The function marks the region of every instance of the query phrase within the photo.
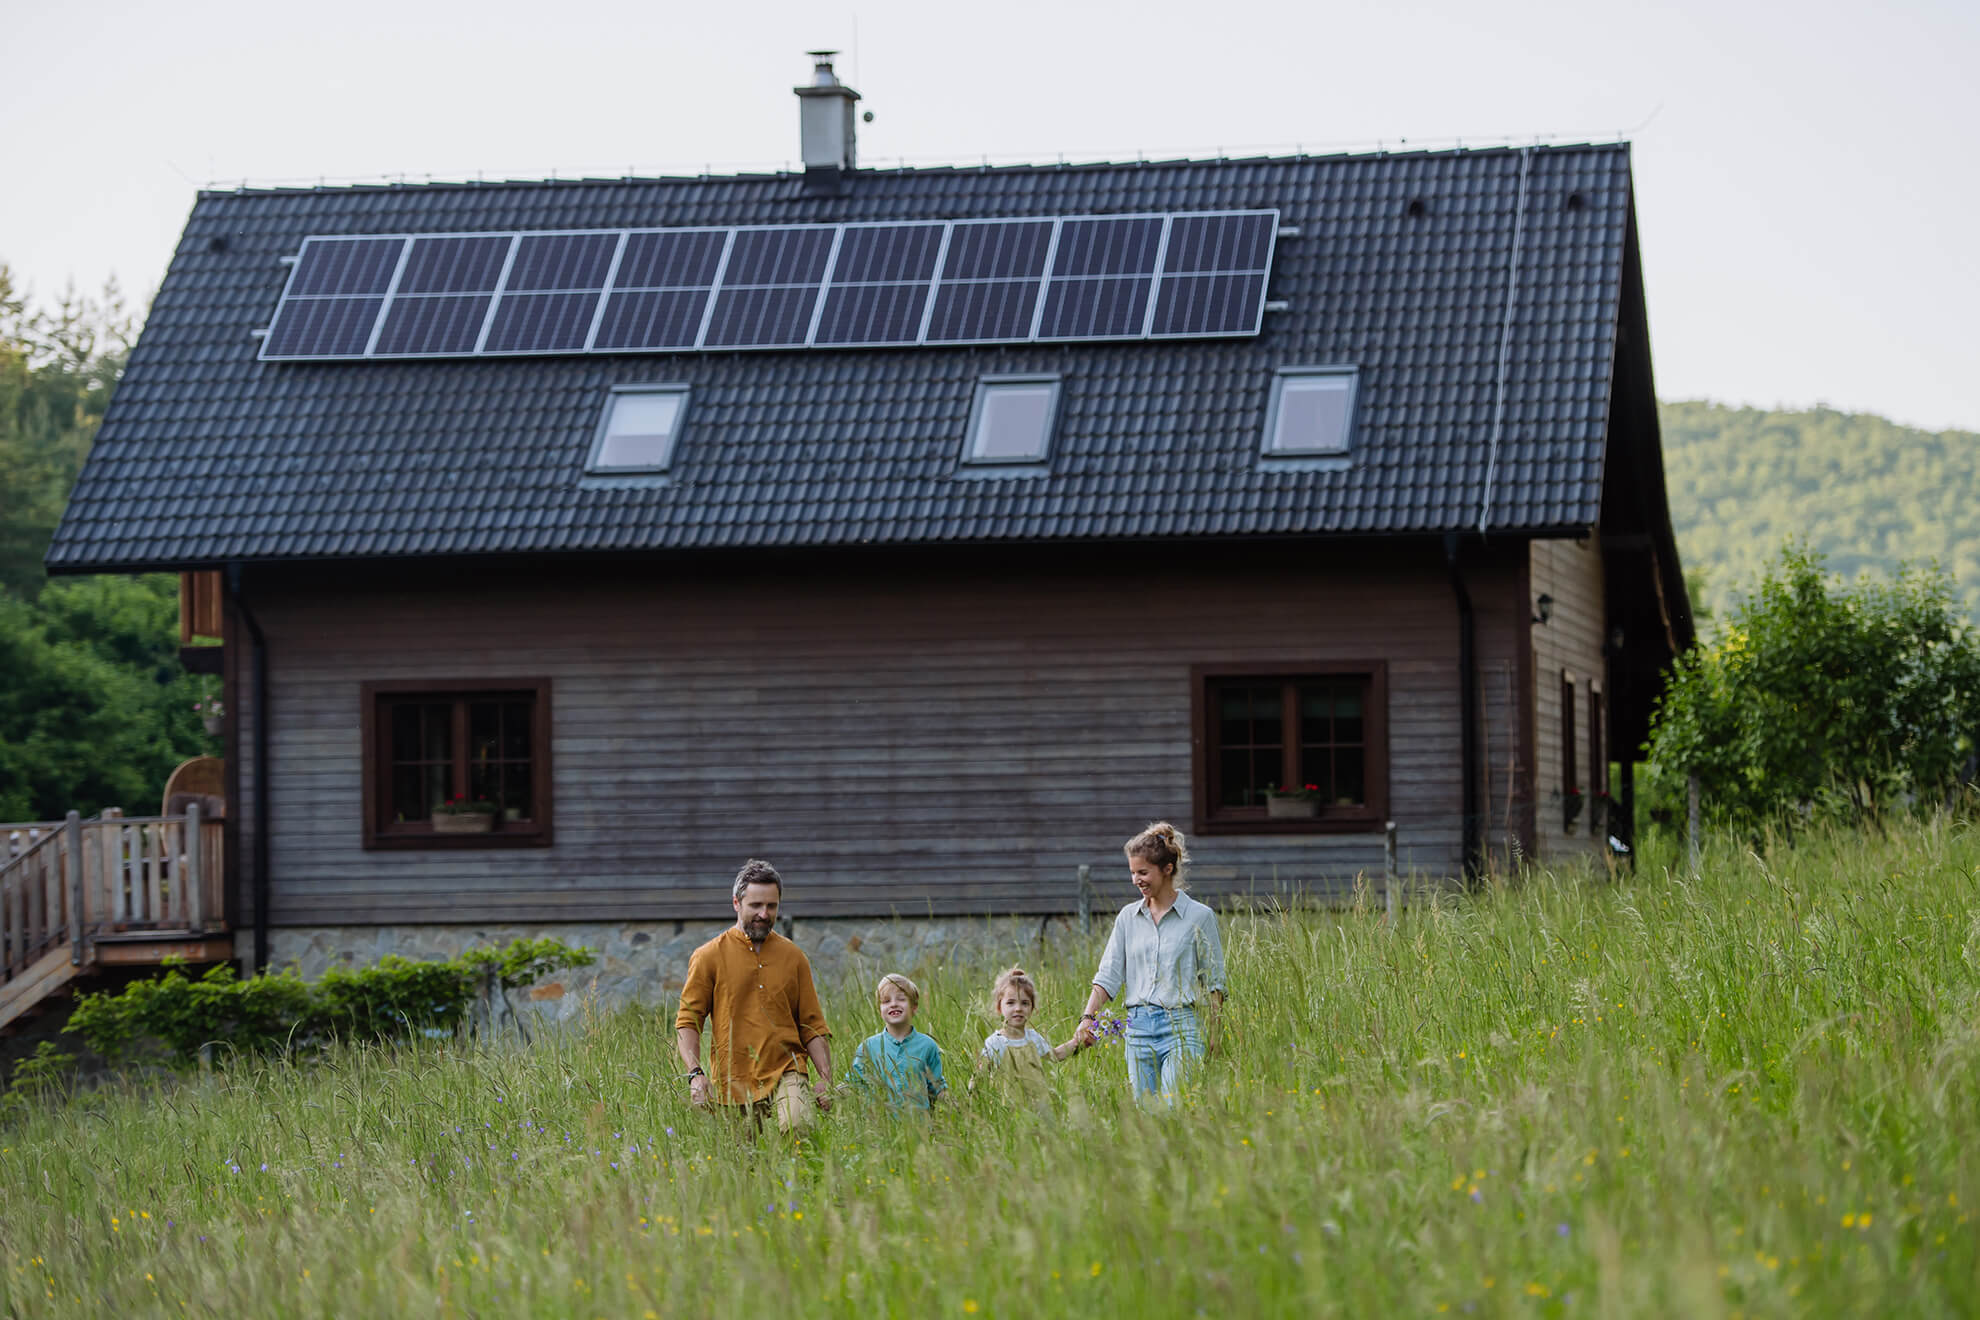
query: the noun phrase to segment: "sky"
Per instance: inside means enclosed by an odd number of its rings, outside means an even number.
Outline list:
[[[1980,210],[1980,5],[1967,0],[1633,3],[1390,0],[1389,4],[1007,0],[992,5],[764,0],[728,5],[621,0],[294,3],[185,0],[172,4],[0,0],[0,260],[43,306],[69,284],[91,293],[111,277],[138,300],[155,292],[199,187],[395,178],[537,178],[780,168],[798,155],[796,85],[809,79],[808,48],[840,48],[839,70],[876,118],[859,129],[862,164],[1094,160],[1630,139],[1658,389],[1662,398],[1875,412],[1918,427],[1980,431],[1980,247],[1970,237]]]

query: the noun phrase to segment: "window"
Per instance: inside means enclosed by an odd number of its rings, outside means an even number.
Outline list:
[[[987,377],[978,383],[962,461],[969,464],[1039,464],[1047,457],[1058,404],[1060,382],[1057,376]]]
[[[1300,367],[1281,369],[1275,378],[1266,420],[1263,450],[1267,457],[1342,456],[1348,452],[1359,376],[1355,367]]]
[[[597,474],[647,474],[667,472],[681,432],[688,400],[688,388],[684,385],[616,386],[609,395],[586,471]]]
[[[1561,790],[1563,805],[1563,833],[1572,834],[1584,806],[1577,762],[1577,709],[1578,692],[1576,678],[1570,671],[1562,670],[1560,680],[1560,744],[1562,777]]]
[[[1360,662],[1250,671],[1222,667],[1195,671],[1197,829],[1211,833],[1291,833],[1380,830],[1387,816],[1386,674],[1381,662]],[[1271,808],[1269,790],[1296,787],[1303,795],[1293,816]]]
[[[550,685],[546,678],[439,685],[421,682],[367,683],[361,691],[364,750],[364,846],[368,848],[479,848],[547,845],[551,840]],[[484,831],[459,832],[436,826],[437,808],[452,798],[487,800],[497,808]]]

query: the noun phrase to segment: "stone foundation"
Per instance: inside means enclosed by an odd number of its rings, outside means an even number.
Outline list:
[[[511,994],[513,1008],[539,1022],[570,1020],[590,1006],[607,1010],[633,1004],[669,1009],[676,1002],[693,950],[734,923],[728,922],[633,921],[464,925],[277,927],[270,930],[270,967],[279,970],[294,965],[308,981],[333,968],[355,969],[372,965],[388,954],[418,960],[442,960],[474,947],[500,946],[519,938],[549,937],[592,949],[598,960],[591,966],[556,974]],[[854,918],[797,920],[778,927],[805,951],[821,989],[847,978],[870,982],[888,970],[916,975],[959,958],[1022,960],[1035,957],[1042,944],[1054,945],[1077,936],[1076,918]]]

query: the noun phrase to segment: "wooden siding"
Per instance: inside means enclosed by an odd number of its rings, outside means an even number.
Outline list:
[[[1601,683],[1605,698],[1608,690],[1604,650],[1607,622],[1602,555],[1598,540],[1593,536],[1580,540],[1542,540],[1531,543],[1530,589],[1534,600],[1544,593],[1553,598],[1549,623],[1532,625],[1536,813],[1535,852],[1543,858],[1599,853],[1606,833],[1591,827],[1598,812],[1592,799],[1598,773],[1590,753],[1588,702],[1590,681]],[[1562,672],[1575,676],[1576,778],[1586,804],[1572,834],[1564,832]]]
[[[1069,911],[1078,865],[1091,864],[1105,904],[1127,896],[1117,842],[1162,816],[1193,831],[1190,666],[1379,657],[1388,662],[1390,799],[1404,867],[1443,877],[1457,872],[1461,842],[1455,604],[1437,548],[1393,541],[1369,546],[1235,552],[1189,547],[1019,562],[931,558],[710,571],[665,564],[568,581],[522,570],[422,587],[261,570],[247,591],[271,645],[272,919],[275,925],[698,917],[720,911],[728,878],[747,855],[771,857],[792,881],[792,910],[801,916]],[[447,853],[364,851],[360,823],[360,684],[508,674],[547,675],[553,683],[556,843],[538,851]],[[1195,847],[1201,893],[1345,888],[1359,871],[1380,879],[1382,835],[1203,837]],[[1505,607],[1521,594],[1526,547],[1510,543],[1466,563],[1481,608],[1480,663],[1489,758],[1517,762],[1514,628]],[[253,824],[246,808],[230,814],[245,877]],[[253,784],[250,745],[229,759],[244,792]]]

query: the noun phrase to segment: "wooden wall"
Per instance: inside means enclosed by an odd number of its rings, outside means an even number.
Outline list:
[[[1189,667],[1226,662],[1383,658],[1388,666],[1391,803],[1405,868],[1455,875],[1461,846],[1456,614],[1442,550],[1428,542],[1234,550],[1198,548],[790,559],[739,569],[724,561],[660,561],[605,570],[404,571],[367,581],[345,573],[256,570],[246,592],[270,641],[272,920],[276,925],[724,916],[727,882],[745,856],[768,856],[787,874],[792,911],[805,916],[1070,911],[1077,865],[1092,864],[1106,909],[1128,900],[1119,842],[1153,818],[1193,831]],[[368,680],[537,677],[553,679],[555,845],[540,849],[440,853],[364,851],[360,831],[360,684]],[[1477,605],[1488,772],[1487,816],[1509,833],[1521,747],[1517,690],[1527,547],[1468,550],[1465,570]],[[1382,874],[1382,836],[1202,836],[1195,842],[1198,893],[1348,886],[1356,873]],[[251,747],[235,748],[243,803],[252,783]],[[248,859],[253,821],[241,809],[235,858]]]
[[[1592,536],[1579,540],[1544,540],[1531,543],[1530,591],[1536,600],[1543,593],[1553,596],[1550,622],[1532,625],[1536,775],[1535,851],[1541,858],[1600,853],[1606,833],[1593,825],[1599,812],[1593,799],[1602,771],[1593,761],[1590,745],[1589,690],[1591,682],[1601,685],[1605,703],[1608,695],[1607,668],[1603,650],[1607,624],[1602,555],[1598,539]],[[1586,804],[1572,832],[1564,831],[1562,673],[1571,673],[1575,681],[1576,778]]]

